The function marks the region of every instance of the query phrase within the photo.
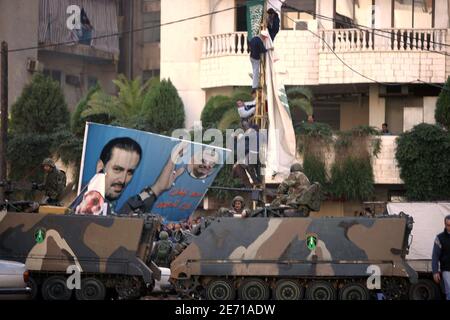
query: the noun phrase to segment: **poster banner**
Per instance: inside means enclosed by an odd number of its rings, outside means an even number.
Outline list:
[[[277,69],[278,64],[276,55],[274,50],[268,50],[265,56],[266,61],[265,68],[265,77],[267,88],[267,93],[268,115],[269,120],[267,153],[266,166],[266,176],[278,176],[285,179],[289,174],[291,165],[295,162],[296,152],[296,142],[295,133],[292,122],[287,96],[283,82]],[[266,48],[273,48],[273,44],[271,38],[267,36],[264,44]]]
[[[229,150],[136,130],[92,123],[87,123],[83,150],[82,165],[80,172],[79,194],[70,207],[78,214],[93,214],[97,215],[118,214],[129,214],[130,210],[137,212],[136,208],[149,212],[161,215],[165,221],[178,221],[186,219],[193,213],[206,193],[222,166]]]
[[[255,36],[259,34],[261,24],[264,13],[264,4],[265,0],[250,0],[246,2],[247,11],[246,9],[247,20],[247,24],[248,38],[249,41]]]

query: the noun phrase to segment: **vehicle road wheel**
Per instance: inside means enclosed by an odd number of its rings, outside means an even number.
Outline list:
[[[299,300],[303,299],[304,293],[304,288],[297,283],[297,281],[293,280],[285,279],[284,279],[277,281],[274,291],[273,289],[273,294],[276,300]]]
[[[69,300],[73,292],[67,288],[66,278],[62,276],[52,276],[44,280],[41,290],[43,299],[46,300]]]
[[[339,299],[342,300],[369,300],[370,296],[370,294],[367,288],[360,284],[356,283],[348,283],[341,288],[339,292]]]
[[[254,278],[245,280],[239,288],[238,293],[239,299],[244,300],[269,300],[270,290],[267,284],[261,279]]]
[[[31,289],[30,299],[35,300],[37,299],[39,291],[39,287],[35,279],[31,277],[29,277],[27,284]]]
[[[426,279],[421,279],[416,283],[411,285],[409,292],[409,299],[412,300],[434,300],[438,299],[440,292],[439,294],[439,289],[435,283],[430,280]]]
[[[336,298],[336,289],[329,283],[325,281],[312,281],[309,285],[306,291],[306,295],[308,300],[335,300]]]
[[[233,300],[235,297],[235,289],[231,281],[224,279],[215,279],[217,280],[213,280],[207,285],[206,292],[206,296],[208,300]]]
[[[75,291],[75,293],[77,300],[104,300],[106,295],[106,289],[104,285],[100,280],[93,278],[85,278],[87,279],[82,279],[81,284],[81,289]]]

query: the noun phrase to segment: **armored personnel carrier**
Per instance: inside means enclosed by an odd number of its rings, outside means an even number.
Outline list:
[[[413,221],[406,215],[402,214],[397,216],[367,217],[327,217],[321,218],[299,217],[279,217],[219,218],[211,222],[171,264],[171,280],[179,293],[215,300],[231,300],[236,298],[246,300],[263,300],[267,299],[294,300],[304,299],[317,300],[364,300],[375,298],[377,293],[382,293],[385,299],[401,299],[407,296],[410,283],[416,281],[418,274],[405,262],[405,256],[408,251],[408,243]]]
[[[31,285],[34,297],[40,293],[45,300],[69,300],[75,290],[75,297],[80,300],[103,300],[107,295],[107,290],[120,299],[136,298],[152,288],[155,279],[159,280],[160,271],[150,260],[151,251],[154,237],[159,221],[155,216],[124,217],[13,212],[1,211],[0,216],[0,258],[25,263],[30,273]],[[73,290],[69,289],[70,278],[75,276],[76,271],[80,276],[80,288]]]

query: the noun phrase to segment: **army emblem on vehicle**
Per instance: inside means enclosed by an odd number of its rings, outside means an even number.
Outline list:
[[[317,236],[314,234],[308,234],[306,238],[306,244],[309,250],[311,250],[311,251],[315,249],[317,245]]]
[[[34,235],[36,243],[40,244],[41,243],[45,240],[46,232],[46,230],[42,228],[38,228],[40,229],[37,229]]]

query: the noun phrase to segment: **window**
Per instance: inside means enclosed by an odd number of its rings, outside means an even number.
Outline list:
[[[433,19],[434,17],[433,10],[434,12],[434,0],[394,0],[394,28],[432,28],[434,25]]]
[[[88,76],[87,82],[88,88],[88,90],[96,85],[97,85],[98,81],[98,79],[96,77],[92,76]]]
[[[161,15],[160,11],[155,11],[157,12],[151,12],[143,13],[143,28],[145,28],[143,32],[143,39],[144,43],[160,42],[160,27],[161,19],[160,15]]]
[[[291,20],[313,20],[314,16],[309,13],[316,13],[316,0],[286,0],[282,7],[282,13],[280,18],[281,20],[281,28],[285,30],[294,29],[294,22]],[[303,10],[307,12],[297,12]]]

